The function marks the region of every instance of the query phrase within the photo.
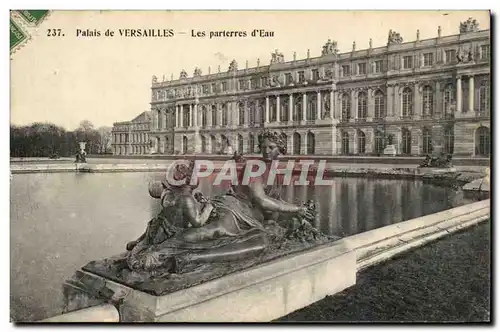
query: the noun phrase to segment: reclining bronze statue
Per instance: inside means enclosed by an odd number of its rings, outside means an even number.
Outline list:
[[[246,186],[239,181],[228,192],[212,197],[206,197],[200,192],[196,192],[198,184],[192,184],[191,180],[195,163],[191,161],[188,165],[176,165],[173,174],[173,180],[183,182],[180,186],[164,180],[160,201],[162,206],[161,212],[149,222],[145,231],[140,237],[126,244],[126,253],[119,259],[120,263],[103,261],[90,263],[83,269],[113,278],[130,285],[141,284],[145,291],[152,291],[157,294],[161,294],[168,290],[178,289],[208,279],[229,273],[233,270],[248,267],[289,253],[303,250],[333,240],[333,238],[321,233],[313,227],[316,216],[314,203],[310,201],[301,206],[286,202],[279,197],[280,188],[276,185],[266,186],[271,162],[286,152],[286,137],[268,131],[258,136],[263,159],[268,169],[259,177],[255,177]],[[164,278],[160,282],[163,286],[157,286],[150,280]],[[179,285],[173,287],[165,284],[165,280],[169,280]],[[242,169],[248,166],[242,158],[243,162]],[[243,172],[239,172],[237,176],[241,177]],[[113,263],[114,267],[106,266]]]

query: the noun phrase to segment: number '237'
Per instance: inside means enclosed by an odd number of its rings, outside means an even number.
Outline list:
[[[47,36],[64,36],[64,34],[62,34],[62,29],[47,29]]]

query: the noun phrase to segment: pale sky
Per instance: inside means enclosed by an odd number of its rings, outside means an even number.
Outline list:
[[[200,67],[205,75],[210,65],[213,74],[221,64],[221,71],[226,71],[231,60],[236,59],[240,69],[245,67],[245,60],[249,61],[249,67],[254,67],[259,57],[261,65],[269,65],[270,53],[277,49],[285,54],[285,62],[293,59],[293,51],[297,52],[297,59],[305,58],[309,48],[312,57],[320,56],[323,44],[330,38],[337,41],[341,52],[350,52],[354,40],[358,50],[368,48],[369,39],[373,38],[373,47],[385,46],[389,29],[400,33],[405,42],[416,40],[416,30],[420,29],[420,39],[437,37],[437,26],[442,26],[442,36],[458,34],[460,22],[472,17],[479,21],[480,29],[489,29],[489,12],[485,11],[309,11],[305,12],[289,11],[212,11],[208,12],[180,11],[55,11],[37,29],[30,29],[32,38],[26,45],[11,56],[11,122],[15,124],[28,124],[36,121],[51,122],[69,129],[75,129],[81,120],[88,119],[96,126],[111,126],[113,122],[130,120],[150,107],[152,75],[156,75],[161,81],[164,74],[169,81],[172,73],[177,80],[181,70],[185,69],[191,78],[195,67]],[[262,29],[274,31],[274,38],[191,38],[191,29],[208,31],[221,30],[245,30]],[[172,38],[157,38],[145,37],[127,38],[118,36],[118,28],[174,29],[176,36]],[[76,29],[101,30],[101,37],[76,37]],[[47,29],[61,28],[65,37],[47,37]],[[108,29],[115,30],[115,37],[105,37],[104,32]]]

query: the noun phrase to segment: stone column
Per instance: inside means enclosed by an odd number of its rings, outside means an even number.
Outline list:
[[[462,112],[462,90],[461,77],[459,76],[457,76],[456,87],[456,102],[457,112]]]
[[[352,153],[354,154],[358,154],[357,143],[358,143],[357,139],[358,141],[357,133],[357,129],[354,129],[353,132],[353,141],[352,145],[353,149]]]
[[[472,76],[469,76],[469,98],[468,103],[469,103],[468,107],[468,111],[470,112],[474,112],[474,94],[475,90],[474,83],[474,76],[470,75]]]
[[[307,136],[307,132],[305,132],[302,136],[301,134],[301,138],[303,142],[304,146],[303,150],[301,154],[306,155],[308,154],[307,148],[308,146]]]
[[[192,118],[193,120],[193,125],[194,127],[198,127],[198,106],[197,102],[195,102],[193,110]]]
[[[316,115],[317,120],[321,120],[321,91],[318,91],[317,94],[317,117]]]
[[[293,101],[293,94],[290,94],[289,97],[289,111],[288,109],[289,114],[288,121],[291,122],[293,121],[293,106],[294,108]]]
[[[330,111],[329,109],[330,114],[330,118],[334,119],[337,118],[336,113],[336,106],[335,97],[333,89],[331,90],[330,91]]]
[[[394,88],[391,84],[390,86],[387,86],[386,99],[386,116],[392,117],[394,112],[393,107],[393,102]]]
[[[351,119],[357,119],[358,117],[358,113],[356,99],[356,91],[357,90],[353,89],[351,91]]]
[[[168,125],[168,110],[165,108],[163,111],[164,117],[164,119],[163,124],[164,122],[163,128],[166,129],[167,129]]]
[[[269,123],[269,96],[266,96],[265,103],[265,123]]]
[[[189,127],[192,127],[193,125],[193,109],[192,104],[189,104]]]
[[[419,119],[421,115],[421,105],[420,94],[419,89],[421,88],[417,85],[415,85],[414,90],[414,96],[413,111],[414,119]]]
[[[175,105],[175,126],[176,128],[180,128],[181,126],[181,106],[179,105]]]
[[[206,106],[207,123],[207,127],[211,127],[212,125],[212,105],[208,105],[209,106]],[[210,141],[208,137],[207,140],[208,143]]]
[[[372,121],[372,120],[374,116],[374,95],[373,97],[374,90],[371,88],[369,88],[367,94],[367,121]]]
[[[195,101],[193,112],[194,113],[192,117],[193,121],[193,125],[195,129],[194,135],[194,139],[193,143],[194,153],[200,153],[201,151],[201,137],[199,133],[198,120],[198,101]]]
[[[217,103],[217,114],[218,112],[217,117],[218,125],[221,126],[222,126],[222,110],[223,110],[222,106],[219,110],[219,106]],[[223,105],[222,103],[221,107],[222,105]]]
[[[280,122],[281,117],[280,102],[280,95],[277,95],[276,98],[276,122]]]
[[[244,113],[244,123],[248,128],[249,122],[249,115],[250,111],[248,107],[248,102],[249,101],[245,100],[244,105],[245,112]]]
[[[302,110],[302,121],[306,121],[307,109],[307,95],[304,91],[303,95]]]
[[[184,105],[179,105],[179,111],[180,123],[180,127],[183,128],[184,126]]]

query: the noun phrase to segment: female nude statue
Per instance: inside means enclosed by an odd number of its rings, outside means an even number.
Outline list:
[[[179,273],[185,265],[235,261],[258,255],[265,249],[276,234],[267,226],[266,219],[274,219],[276,213],[294,215],[303,218],[312,219],[310,209],[294,205],[269,196],[266,192],[266,186],[270,163],[286,152],[286,139],[275,133],[266,132],[259,137],[262,159],[268,167],[262,176],[254,179],[247,185],[241,185],[241,171],[239,185],[233,186],[230,193],[217,196],[209,200],[200,193],[193,194],[194,186],[189,185],[194,166],[194,161],[189,166],[178,165],[173,179],[186,180],[184,185],[174,186],[168,183],[162,195],[163,209],[159,216],[150,222],[146,231],[138,240],[131,242],[127,245],[128,254],[127,263],[132,270],[144,270],[149,271],[161,269]]]

